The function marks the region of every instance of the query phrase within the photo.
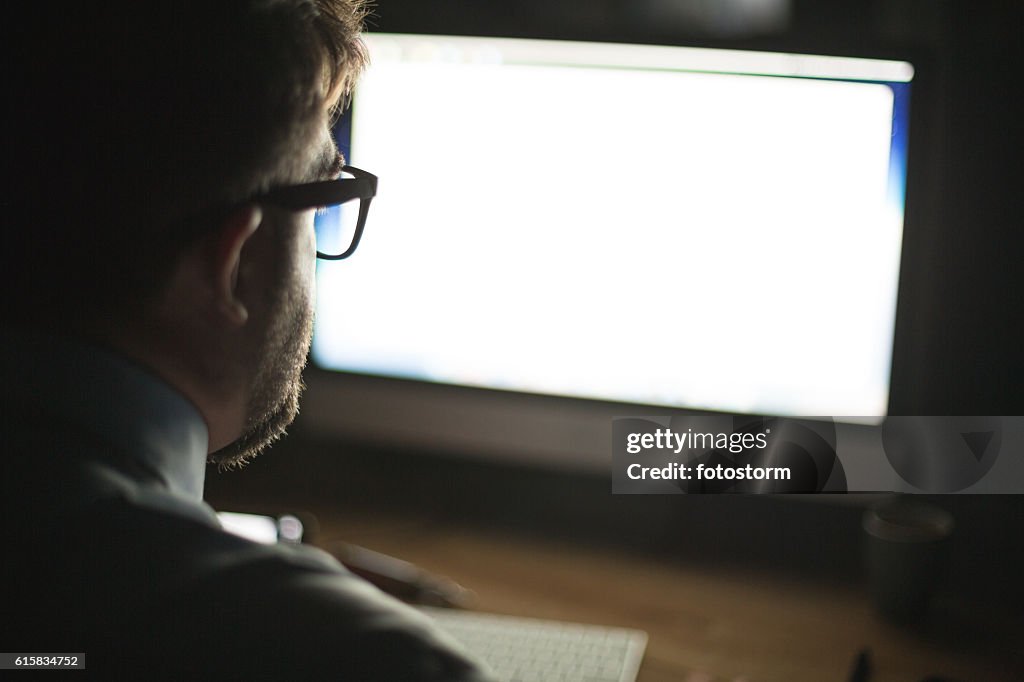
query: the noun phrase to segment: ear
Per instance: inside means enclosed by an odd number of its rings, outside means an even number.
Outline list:
[[[214,254],[215,297],[220,311],[231,325],[240,326],[245,324],[248,318],[248,310],[237,294],[238,273],[243,248],[260,225],[262,218],[262,211],[257,205],[249,204],[233,211],[223,222],[220,229],[217,233]]]

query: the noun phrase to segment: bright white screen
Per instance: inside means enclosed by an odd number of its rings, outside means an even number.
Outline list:
[[[888,85],[848,80],[863,59],[837,63],[782,60],[783,73],[838,69],[846,80],[770,76],[780,69],[766,56],[737,64],[737,54],[588,44],[382,36],[370,40],[373,63],[356,92],[349,162],[379,175],[379,188],[359,250],[350,260],[320,266],[314,360],[324,367],[466,385],[733,412],[793,415],[882,415],[886,412],[902,225],[902,193],[891,186],[894,96]]]

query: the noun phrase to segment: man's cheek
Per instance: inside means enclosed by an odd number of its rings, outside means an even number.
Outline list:
[[[312,214],[307,218],[303,217],[304,223],[301,228],[301,232],[305,237],[297,250],[295,269],[301,280],[306,283],[310,291],[314,291],[317,254],[314,219]]]

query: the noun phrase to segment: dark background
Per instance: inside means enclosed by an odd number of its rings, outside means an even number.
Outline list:
[[[722,14],[721,3],[680,0],[674,12],[658,11],[671,0],[520,0],[512,3],[471,0],[381,0],[370,28],[380,31],[556,38],[782,50],[907,59],[915,65],[905,250],[893,379],[892,414],[1024,415],[1024,361],[1021,354],[1020,175],[1019,89],[1024,15],[1020,3],[955,0],[792,1],[783,22],[752,28]],[[208,474],[208,496],[212,501],[275,500],[281,509],[315,500],[364,512],[410,513],[447,522],[476,525],[489,531],[546,536],[578,543],[610,544],[661,559],[718,562],[747,562],[822,579],[861,580],[860,517],[869,499],[702,497],[611,496],[607,477],[546,472],[451,459],[444,453],[401,453],[368,443],[319,442],[304,435],[301,415],[292,436],[240,473]],[[943,593],[993,603],[1022,602],[1024,496],[950,496],[927,498],[952,512],[958,523]]]

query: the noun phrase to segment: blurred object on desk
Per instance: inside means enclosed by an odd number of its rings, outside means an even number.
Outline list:
[[[328,549],[351,572],[363,578],[383,591],[406,602],[422,605],[455,608],[467,608],[473,601],[472,593],[452,580],[431,574],[406,561],[356,545],[345,543],[334,543]]]
[[[928,611],[935,587],[946,566],[948,547],[947,541],[954,528],[953,516],[941,508],[907,496],[900,496],[869,508],[864,514],[863,527],[865,534],[865,562],[869,587],[875,604],[882,615],[895,623],[912,623],[924,617]]]

